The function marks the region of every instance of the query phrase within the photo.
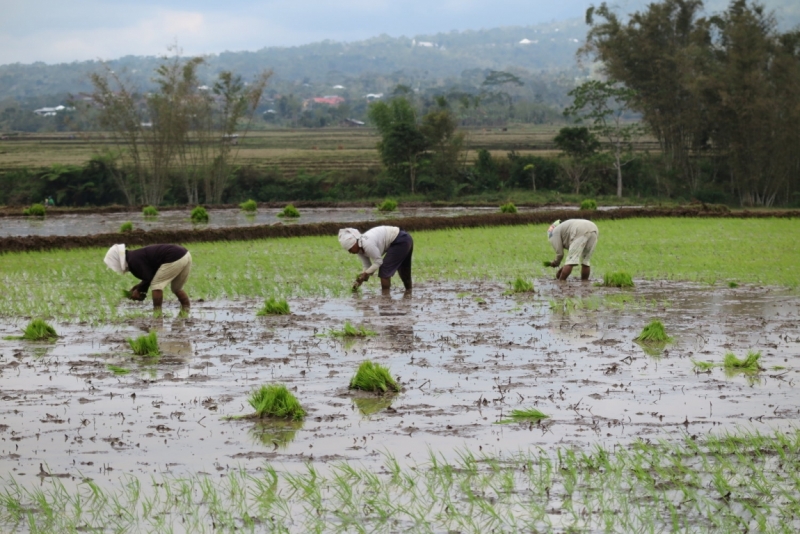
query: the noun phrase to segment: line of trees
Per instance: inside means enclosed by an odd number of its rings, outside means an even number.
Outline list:
[[[663,0],[623,20],[605,3],[587,10],[587,22],[591,27],[582,53],[601,61],[604,74],[631,90],[630,107],[641,115],[644,122],[659,141],[667,162],[667,174],[673,176],[694,194],[710,188],[724,188],[737,197],[742,205],[772,206],[783,194],[788,204],[800,185],[800,68],[800,31],[777,32],[775,18],[760,5],[743,0],[734,0],[724,13],[701,17],[703,3],[699,0]]]
[[[207,202],[220,204],[225,189],[231,180],[238,148],[238,134],[246,132],[262,97],[271,72],[262,72],[253,83],[245,84],[241,78],[228,71],[220,72],[212,87],[203,86],[198,79],[198,68],[205,60],[199,57],[184,59],[177,53],[172,57],[163,59],[155,74],[156,90],[142,95],[108,66],[102,73],[91,74],[93,89],[89,111],[93,112],[100,127],[110,132],[117,148],[101,155],[128,204],[161,204],[170,181],[171,174],[179,173],[189,203],[198,203],[201,185]]]

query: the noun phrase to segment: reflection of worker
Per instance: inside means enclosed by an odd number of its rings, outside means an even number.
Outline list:
[[[163,300],[163,290],[169,283],[172,291],[180,301],[182,310],[188,310],[190,306],[190,301],[183,287],[191,271],[192,261],[191,255],[188,250],[178,245],[166,244],[151,245],[131,251],[127,251],[124,244],[116,244],[109,249],[105,257],[104,261],[107,266],[119,274],[129,272],[142,281],[131,289],[130,300],[145,300],[148,288],[152,289],[153,307],[160,310]]]
[[[563,281],[570,276],[573,266],[581,264],[581,280],[588,281],[590,274],[590,260],[598,240],[598,228],[592,221],[581,219],[571,219],[562,223],[557,220],[548,228],[548,238],[556,253],[556,259],[550,263],[550,267],[558,267],[564,256],[564,249],[569,250],[564,266],[559,269],[556,275],[557,279]]]
[[[377,271],[381,281],[382,290],[387,291],[390,287],[390,279],[397,271],[407,291],[412,289],[411,269],[413,249],[413,241],[411,235],[397,227],[391,226],[379,226],[369,230],[362,235],[358,230],[351,228],[340,229],[338,237],[339,241],[343,248],[352,254],[358,254],[364,266],[364,270],[359,274],[352,288],[357,288]]]

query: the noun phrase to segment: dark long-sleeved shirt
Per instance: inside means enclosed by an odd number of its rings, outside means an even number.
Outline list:
[[[142,281],[138,285],[139,293],[146,294],[156,273],[161,266],[168,263],[172,263],[183,258],[188,251],[182,246],[170,244],[160,244],[156,245],[151,245],[135,250],[126,250],[125,253],[129,272]]]

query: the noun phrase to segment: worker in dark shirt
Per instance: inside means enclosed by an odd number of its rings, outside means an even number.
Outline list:
[[[140,301],[145,299],[148,289],[152,289],[152,294],[154,309],[160,310],[163,302],[163,290],[169,283],[172,291],[180,301],[182,310],[189,311],[190,303],[187,293],[182,289],[191,271],[192,261],[191,255],[187,249],[178,245],[166,244],[151,245],[135,250],[126,251],[124,243],[111,246],[103,260],[107,266],[119,274],[129,272],[142,281],[132,287],[129,298]]]

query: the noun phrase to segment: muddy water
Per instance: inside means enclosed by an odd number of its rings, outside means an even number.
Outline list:
[[[209,209],[209,224],[193,225],[189,217],[190,210],[178,210],[162,211],[157,218],[144,218],[141,213],[120,212],[113,213],[52,215],[44,219],[22,217],[0,217],[0,237],[37,235],[42,236],[72,236],[119,232],[122,223],[130,221],[137,230],[183,230],[195,228],[218,228],[251,226],[277,223],[288,224],[303,224],[329,222],[382,221],[408,217],[449,217],[499,212],[497,207],[401,207],[394,213],[381,213],[374,209],[362,208],[302,208],[300,219],[288,219],[276,217],[281,209],[260,209],[254,214],[249,215],[238,209]],[[521,213],[531,212],[539,209],[519,207]],[[548,207],[547,210],[560,209],[578,209],[574,207]]]
[[[502,455],[533,447],[624,443],[634,439],[676,439],[683,435],[744,428],[766,431],[794,426],[800,413],[800,301],[795,294],[763,288],[729,288],[641,282],[634,291],[609,290],[572,282],[565,287],[541,280],[536,294],[508,297],[497,283],[421,284],[409,298],[397,290],[389,299],[369,288],[363,295],[345,299],[299,299],[291,301],[292,316],[255,318],[256,301],[197,302],[190,318],[138,319],[127,325],[56,325],[63,337],[55,345],[4,340],[0,354],[0,470],[22,480],[38,477],[41,467],[50,473],[115,478],[121,473],[222,473],[235,466],[257,469],[269,460],[290,469],[307,461],[323,462],[340,459],[380,463],[386,451],[404,462],[424,462],[431,450],[451,459],[460,449]],[[309,411],[305,423],[293,425],[227,419],[252,412],[245,398],[254,387],[275,382],[285,383]],[[404,392],[390,399],[348,392],[348,382],[360,362],[368,358],[388,366],[403,384]],[[750,349],[761,350],[764,371],[754,374],[695,373],[691,359],[720,361],[728,349],[741,357]],[[676,340],[665,348],[644,350],[632,340],[653,317],[661,320]],[[164,355],[159,359],[133,358],[123,339],[156,328]],[[346,320],[376,331],[378,335],[350,343],[324,336],[331,328],[340,329]],[[535,407],[551,417],[540,423],[495,424],[515,409]],[[2,336],[17,333],[24,323],[0,322]],[[110,364],[131,370],[129,374],[114,374]]]

